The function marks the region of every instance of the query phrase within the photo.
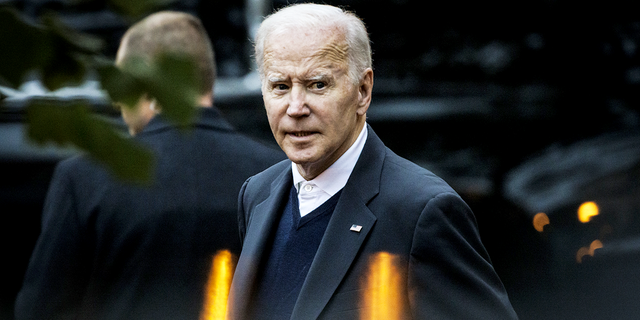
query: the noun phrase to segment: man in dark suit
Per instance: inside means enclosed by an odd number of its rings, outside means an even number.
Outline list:
[[[263,83],[262,92],[268,118],[275,140],[290,158],[246,180],[239,195],[239,216],[243,247],[232,284],[229,305],[231,319],[517,319],[502,284],[481,241],[472,211],[452,188],[432,173],[396,155],[385,146],[366,122],[366,113],[370,103],[373,81],[369,40],[364,24],[353,14],[332,6],[309,4],[289,6],[266,18],[261,25],[256,37],[256,59]]]
[[[130,28],[123,38],[118,52],[116,64],[123,68],[131,57],[143,58],[150,64],[158,54],[170,51],[186,55],[196,61],[203,84],[198,89],[200,106],[196,120],[184,130],[165,120],[153,97],[143,96],[135,108],[122,108],[123,117],[135,139],[155,154],[155,170],[150,186],[130,184],[115,178],[109,171],[85,156],[75,157],[61,162],[56,168],[44,206],[41,232],[16,302],[15,319],[172,319],[198,319],[206,311],[205,292],[214,255],[220,251],[238,255],[240,248],[237,221],[237,194],[246,178],[285,158],[281,151],[261,144],[235,131],[213,106],[213,87],[215,68],[212,46],[199,19],[186,13],[160,12],[147,17]]]

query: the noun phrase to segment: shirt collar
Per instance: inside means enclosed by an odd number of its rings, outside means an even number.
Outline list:
[[[309,181],[305,180],[298,171],[296,164],[292,162],[293,182],[297,192],[302,185],[310,183],[314,184],[319,188],[332,196],[339,191],[345,186],[350,175],[353,170],[365,144],[368,133],[367,128],[366,122],[357,139],[347,151],[336,161],[328,168],[315,178]]]

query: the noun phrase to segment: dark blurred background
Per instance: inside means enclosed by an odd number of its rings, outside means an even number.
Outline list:
[[[640,112],[638,91],[640,84],[640,16],[634,14],[630,2],[614,1],[595,4],[564,0],[514,1],[499,0],[426,2],[415,0],[328,0],[323,2],[354,10],[369,28],[374,54],[375,79],[373,100],[367,120],[390,149],[444,177],[469,202],[477,217],[481,235],[520,319],[640,319],[638,297],[640,278],[635,275],[640,266]],[[119,116],[104,99],[96,83],[89,80],[83,86],[48,92],[35,81],[27,81],[17,90],[1,88],[0,139],[0,241],[4,270],[0,279],[0,319],[11,319],[14,299],[39,232],[41,208],[55,162],[76,152],[71,149],[34,147],[23,135],[23,107],[31,98],[44,96],[72,100],[80,97],[93,101],[97,111],[119,122]],[[215,45],[219,80],[216,87],[216,104],[238,129],[274,145],[262,105],[258,81],[252,68],[250,40],[253,30],[260,17],[283,5],[300,1],[275,0],[271,1],[247,0],[207,1],[189,0],[171,4],[168,8],[191,12],[201,17]],[[35,18],[52,9],[73,29],[101,37],[108,44],[103,55],[113,59],[121,36],[130,23],[98,0],[87,3],[61,0],[0,0],[0,5],[13,5],[28,17]],[[589,221],[580,222],[577,209],[585,202],[594,202],[598,208]]]

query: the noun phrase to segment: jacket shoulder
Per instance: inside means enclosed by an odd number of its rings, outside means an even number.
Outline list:
[[[238,204],[239,222],[241,233],[244,236],[246,224],[250,219],[252,209],[269,197],[273,188],[272,184],[277,180],[284,181],[283,176],[287,174],[287,172],[291,170],[291,162],[287,159],[275,164],[261,172],[248,178],[244,183],[240,191],[238,199]]]
[[[382,174],[383,183],[391,184],[402,190],[409,192],[412,190],[419,193],[434,196],[441,193],[452,193],[457,195],[457,192],[443,179],[431,171],[417,164],[399,156],[387,148],[387,154],[385,158],[385,163]]]
[[[258,203],[268,196],[272,188],[272,183],[291,170],[291,160],[285,159],[250,177],[245,182],[241,192],[241,196],[252,201],[259,201]]]
[[[278,162],[264,170],[248,178],[246,183],[248,189],[258,188],[258,190],[263,189],[269,189],[272,182],[278,177],[284,173],[291,168],[291,161],[287,159]]]
[[[90,180],[94,180],[98,178],[105,179],[109,177],[109,173],[105,165],[98,163],[87,155],[85,154],[78,154],[65,159],[61,160],[56,164],[54,172],[54,178],[59,178],[63,177],[71,179]]]

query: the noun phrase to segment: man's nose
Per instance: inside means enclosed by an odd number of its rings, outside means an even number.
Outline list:
[[[306,116],[310,114],[310,110],[306,100],[307,97],[305,89],[301,86],[294,86],[291,91],[289,104],[287,110],[287,115],[291,117],[299,117]]]

